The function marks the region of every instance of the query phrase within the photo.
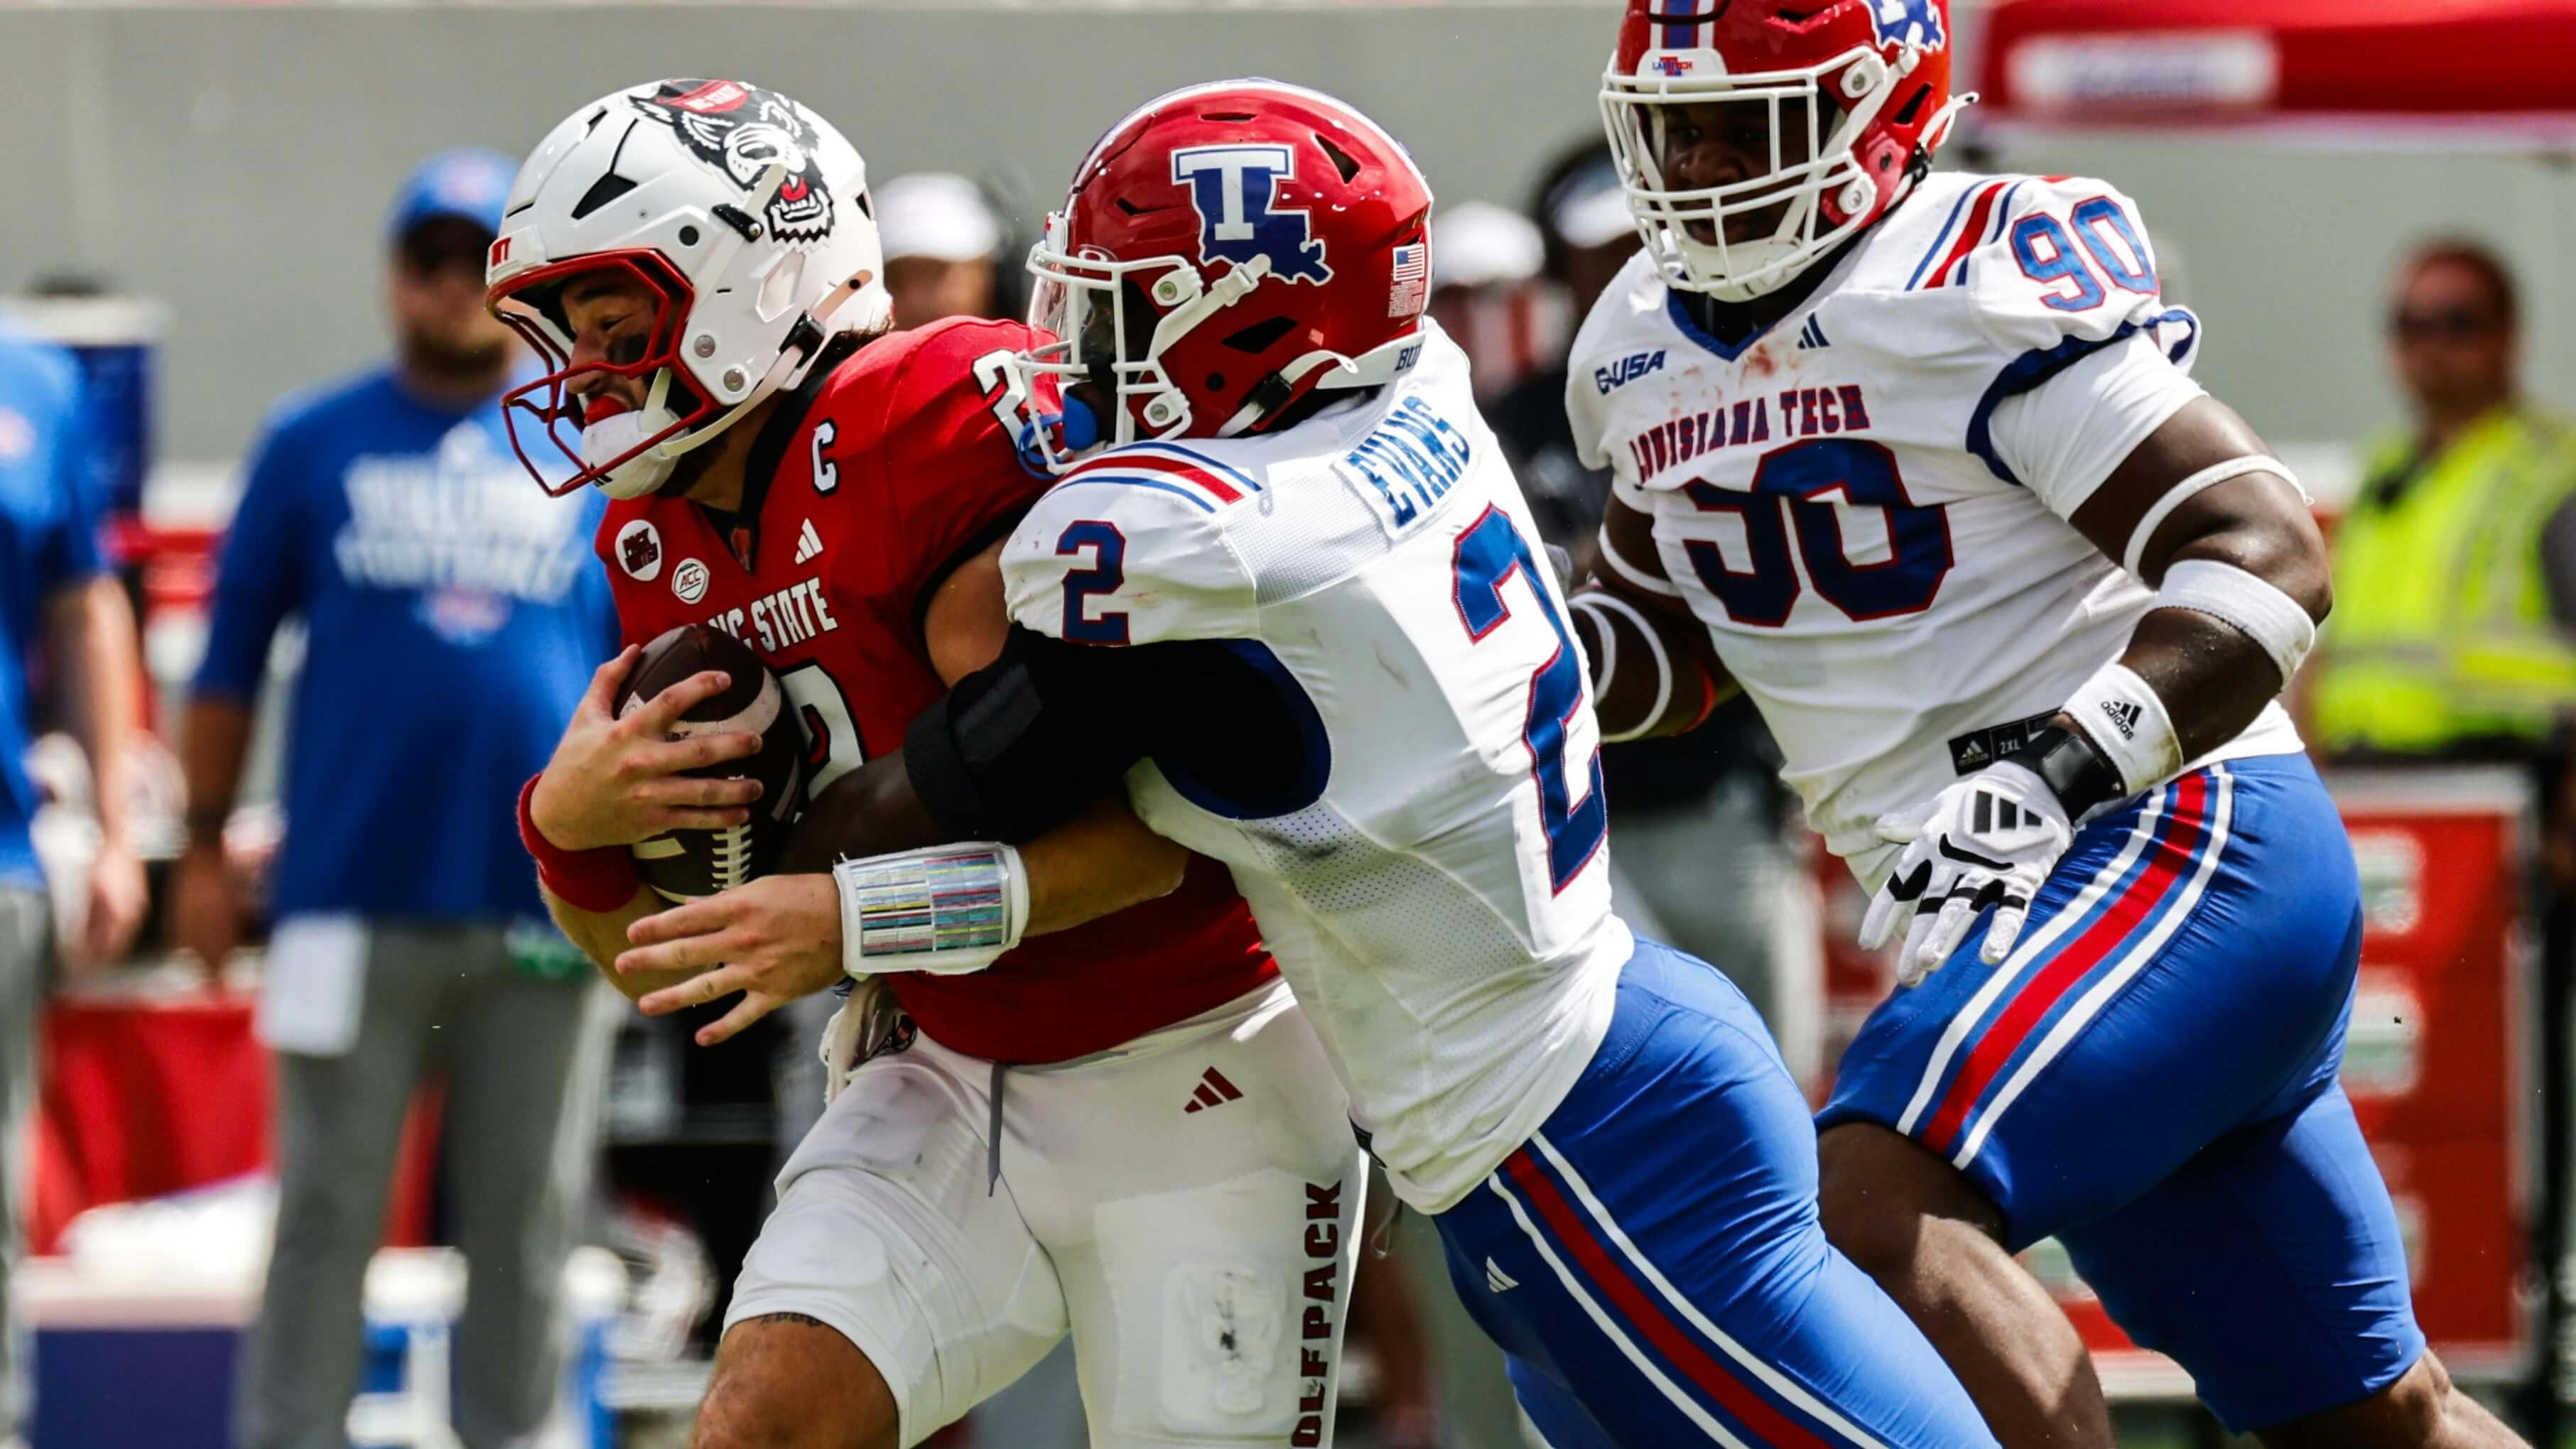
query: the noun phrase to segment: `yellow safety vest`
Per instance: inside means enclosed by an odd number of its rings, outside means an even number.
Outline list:
[[[2552,619],[2539,563],[2545,523],[2576,488],[2576,440],[2557,419],[2508,405],[2475,424],[2445,449],[2389,504],[2374,504],[2366,489],[2334,537],[2333,609],[2310,665],[2313,742],[2327,752],[2434,753],[2461,741],[2543,740],[2559,717],[2576,708],[2576,651]],[[2409,438],[2392,438],[2375,448],[2365,477],[2375,481],[2407,466],[2415,446]]]

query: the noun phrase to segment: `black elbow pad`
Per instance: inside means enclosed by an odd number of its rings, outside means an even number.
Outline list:
[[[912,723],[905,741],[906,768],[915,792],[934,821],[953,838],[1024,842],[1081,813],[1120,784],[1125,771],[1146,752],[1143,739],[1116,727],[1123,713],[1112,704],[1127,663],[1127,651],[1073,645],[1014,626],[1000,658],[960,682]]]

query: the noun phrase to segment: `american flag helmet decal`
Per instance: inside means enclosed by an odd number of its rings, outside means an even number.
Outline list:
[[[1391,281],[1387,316],[1393,320],[1418,316],[1424,309],[1428,289],[1430,244],[1425,240],[1392,248]]]

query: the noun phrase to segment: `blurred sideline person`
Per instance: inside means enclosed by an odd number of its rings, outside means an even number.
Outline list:
[[[2445,240],[2417,249],[2399,269],[2389,322],[2392,362],[2413,418],[2373,441],[2360,491],[2336,529],[2334,569],[2337,612],[2322,631],[2307,704],[2319,748],[2352,764],[2436,760],[2533,762],[2554,749],[2576,695],[2576,515],[2576,439],[2566,420],[2529,402],[2518,388],[2519,318],[2515,282],[2495,254],[2470,241]],[[2576,876],[2576,845],[2553,833],[2553,863]]]
[[[85,972],[117,957],[128,946],[145,907],[144,877],[128,832],[127,758],[136,716],[140,669],[132,610],[101,553],[99,499],[88,481],[87,434],[76,365],[66,354],[0,329],[0,1445],[16,1445],[31,1405],[26,1343],[8,1292],[20,1245],[27,1123],[37,1097],[37,1019],[59,968]],[[100,840],[75,938],[60,943],[29,827],[37,801],[25,765],[35,688],[42,683],[89,758]],[[27,666],[41,652],[45,669],[40,681]]]
[[[1443,207],[1432,221],[1431,286],[1427,313],[1469,357],[1478,404],[1488,407],[1540,363],[1542,348],[1555,348],[1563,334],[1562,318],[1549,305],[1554,299],[1535,284],[1541,271],[1545,245],[1536,227],[1526,217],[1481,200]]]
[[[184,720],[190,839],[175,885],[178,939],[214,970],[233,952],[247,913],[225,870],[222,847],[273,635],[293,615],[308,631],[282,778],[286,825],[257,1024],[277,1063],[280,1212],[260,1319],[244,1354],[237,1429],[243,1449],[339,1449],[361,1367],[361,1279],[381,1236],[397,1144],[415,1086],[441,1073],[456,1235],[473,1277],[456,1342],[457,1430],[469,1449],[521,1444],[546,1419],[561,1377],[559,1279],[593,1169],[608,1019],[591,973],[549,925],[510,823],[511,794],[544,760],[598,658],[616,647],[608,599],[588,546],[598,504],[559,510],[525,484],[494,405],[516,357],[510,333],[481,308],[481,274],[512,171],[504,157],[465,150],[432,157],[406,180],[392,216],[386,294],[399,349],[390,362],[290,399],[270,417],[220,561],[208,648]]]
[[[967,178],[949,173],[919,173],[893,178],[876,191],[876,205],[885,258],[885,284],[892,300],[894,325],[901,330],[922,327],[947,317],[989,318],[995,315],[998,254],[1004,242],[1003,229],[977,186]]]
[[[2571,1125],[2568,1074],[2571,974],[2576,974],[2576,766],[2569,736],[2576,700],[2576,442],[2567,421],[2521,393],[2519,291],[2507,266],[2480,242],[2444,237],[2414,248],[2397,269],[2388,321],[2391,364],[2412,416],[2372,442],[2360,489],[2333,538],[2334,614],[2321,631],[2305,705],[2311,736],[2333,762],[2349,765],[2505,764],[2530,771],[2539,808],[2543,943],[2540,980],[2541,1198],[2533,1217],[2532,1262],[2557,1262],[2565,1239]],[[2551,1366],[2540,1364],[2520,1399],[2525,1426],[2537,1442],[2552,1443],[2560,1414]],[[2544,1334],[2564,1320],[2564,1277],[2544,1274]]]
[[[1779,754],[1753,702],[1739,693],[1716,706],[1708,722],[1691,735],[1610,742],[1601,753],[1612,828],[1622,847],[1612,855],[1614,897],[1637,930],[1715,964],[1742,988],[1770,1027],[1794,1076],[1812,1085],[1821,1066],[1821,945],[1817,887],[1809,869],[1804,821],[1778,774]],[[1564,350],[1486,411],[1514,461],[1543,533],[1589,570],[1610,485],[1609,471],[1586,468],[1576,455],[1565,403],[1569,375]],[[1593,138],[1563,153],[1545,173],[1530,208],[1545,247],[1545,276],[1565,290],[1574,317],[1586,316],[1641,241],[1607,143]]]

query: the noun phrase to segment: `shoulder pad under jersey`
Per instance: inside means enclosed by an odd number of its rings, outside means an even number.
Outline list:
[[[1870,325],[1852,330],[1854,343],[1928,362],[1972,356],[2026,373],[2051,374],[2085,354],[2140,331],[2148,331],[2176,364],[2187,369],[2195,358],[2199,329],[2193,314],[2163,301],[2154,248],[2133,201],[2103,180],[2079,177],[1985,176],[1946,173],[1933,176],[1889,224],[1836,301],[1870,310]]]
[[[1228,537],[1224,520],[1231,510],[1255,498],[1264,487],[1257,478],[1193,447],[1141,442],[1090,459],[1060,480],[1025,517],[1003,549],[1002,562],[1010,614],[1022,626],[1076,643],[1122,645],[1182,639],[1249,638],[1257,634],[1255,581]]]
[[[1599,471],[1612,463],[1602,441],[1608,397],[1630,379],[1663,369],[1665,356],[1679,335],[1667,318],[1668,291],[1650,253],[1640,250],[1630,258],[1582,321],[1568,356],[1566,406],[1575,454],[1585,466]]]

